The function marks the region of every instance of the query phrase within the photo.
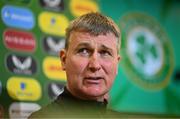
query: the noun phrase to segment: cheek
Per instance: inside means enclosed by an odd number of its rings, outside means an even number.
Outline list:
[[[103,69],[106,75],[106,85],[109,89],[111,87],[115,79],[117,72],[117,64],[115,63],[109,62],[105,62],[104,67],[104,69]]]
[[[117,65],[119,65],[115,62],[106,62],[102,63],[104,64],[104,69],[106,74],[112,78],[116,76],[117,72]]]
[[[83,72],[87,64],[87,61],[83,60],[82,58],[78,58],[74,57],[75,58],[70,58],[72,59],[67,60],[67,64],[66,65],[67,71],[70,71],[71,74],[69,75],[75,74],[79,74]]]
[[[114,81],[114,78],[112,78],[112,79],[108,81],[108,86],[110,89]]]

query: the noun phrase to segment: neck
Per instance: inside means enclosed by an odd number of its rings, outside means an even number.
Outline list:
[[[96,97],[84,95],[80,96],[81,95],[77,95],[72,91],[71,90],[68,86],[67,84],[66,88],[73,96],[82,100],[92,100],[93,102],[93,100],[98,102],[102,102],[106,101],[107,102],[109,98],[109,94],[107,93],[101,96]]]

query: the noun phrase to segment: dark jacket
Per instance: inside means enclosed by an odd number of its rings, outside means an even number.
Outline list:
[[[57,99],[50,104],[42,108],[38,111],[32,114],[29,118],[50,118],[74,118],[96,118],[111,118],[117,115],[117,113],[110,110],[107,110],[107,101],[105,100],[104,102],[100,102],[88,100],[82,100],[75,97],[65,88],[63,93],[59,95]]]

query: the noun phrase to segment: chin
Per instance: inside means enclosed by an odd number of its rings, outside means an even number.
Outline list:
[[[92,91],[92,90],[84,93],[89,97],[101,97],[106,94],[104,91],[94,91],[96,90]]]

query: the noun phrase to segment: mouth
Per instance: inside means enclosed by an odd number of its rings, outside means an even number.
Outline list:
[[[84,79],[85,83],[90,84],[98,84],[105,78],[101,77],[85,77]]]

